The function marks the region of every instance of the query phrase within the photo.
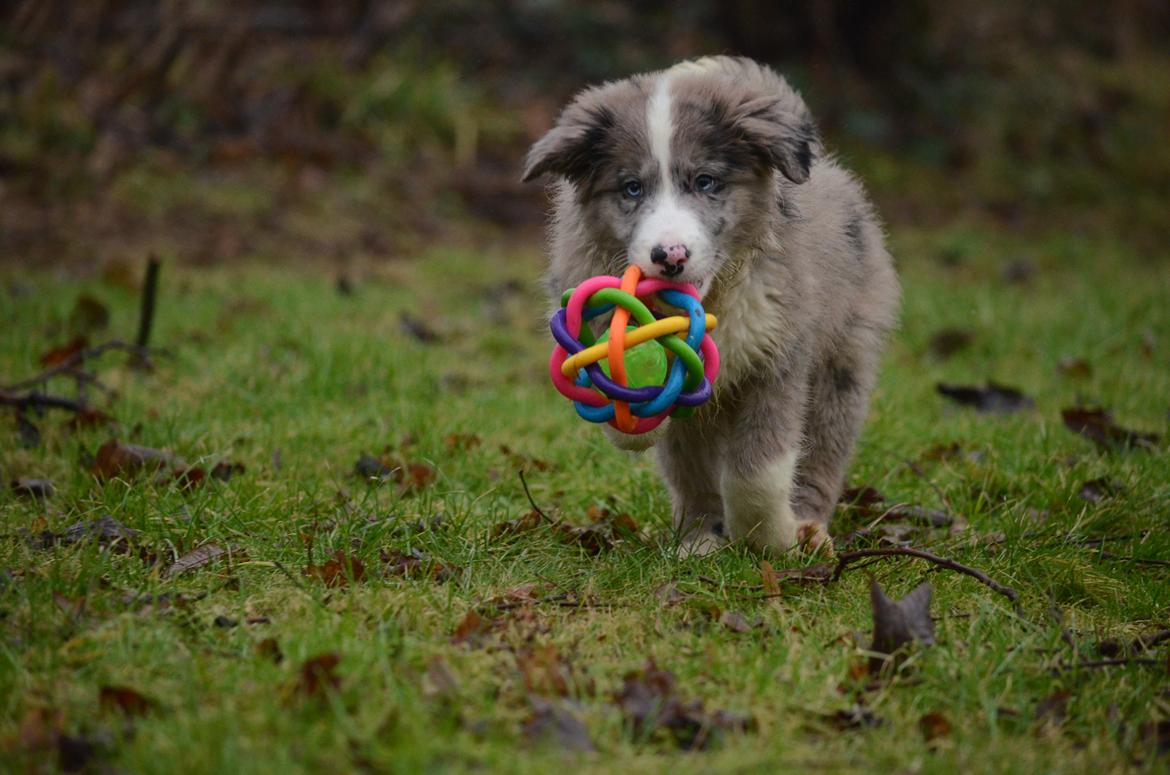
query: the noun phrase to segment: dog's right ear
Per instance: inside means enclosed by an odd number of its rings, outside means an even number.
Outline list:
[[[522,181],[528,182],[544,175],[560,175],[574,182],[587,178],[603,161],[605,155],[603,151],[605,139],[615,120],[613,112],[598,100],[594,89],[581,94],[563,110],[555,126],[531,147],[527,156]]]

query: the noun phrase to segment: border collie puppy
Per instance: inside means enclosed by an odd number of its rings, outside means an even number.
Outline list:
[[[731,538],[759,552],[782,552],[797,546],[832,551],[827,530],[867,408],[885,335],[897,321],[899,287],[881,224],[858,181],[823,151],[811,114],[799,94],[773,70],[747,59],[720,56],[696,60],[583,90],[562,112],[555,126],[529,150],[523,180],[554,177],[548,287],[555,301],[564,290],[595,274],[621,274],[629,263],[639,266],[646,276],[693,283],[720,324],[713,333],[723,363],[713,399],[687,420],[664,423],[650,438],[610,433],[617,446],[635,450],[653,445],[672,498],[674,523],[686,553],[706,553]]]

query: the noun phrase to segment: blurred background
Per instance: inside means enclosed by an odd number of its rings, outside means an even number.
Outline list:
[[[321,0],[317,2],[105,0],[9,0],[0,12],[0,261],[10,266],[62,265],[81,270],[107,267],[154,252],[184,264],[308,261],[348,264],[400,260],[444,244],[537,246],[545,203],[539,187],[518,184],[518,163],[529,144],[549,128],[562,104],[581,86],[707,53],[740,53],[774,64],[804,92],[830,144],[864,177],[892,228],[960,223],[1026,235],[1053,231],[1119,240],[1149,261],[1166,261],[1170,224],[1170,5],[1162,0],[1017,2],[998,0],[876,2],[743,0],[616,3],[557,0]]]

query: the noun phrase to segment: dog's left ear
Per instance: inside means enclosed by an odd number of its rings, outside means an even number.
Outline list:
[[[746,142],[752,155],[760,165],[776,169],[795,184],[807,181],[812,163],[820,149],[816,127],[804,103],[793,93],[780,95],[770,94],[747,99],[733,110],[732,119],[738,133]]]
[[[560,175],[576,182],[589,176],[603,160],[601,151],[606,135],[614,124],[614,113],[598,100],[595,90],[586,90],[563,110],[555,126],[530,148],[526,160],[522,180],[528,182],[546,174]]]

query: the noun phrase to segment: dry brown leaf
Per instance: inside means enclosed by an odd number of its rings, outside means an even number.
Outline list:
[[[930,712],[922,716],[919,721],[919,727],[926,742],[930,743],[950,736],[952,731],[952,727],[946,716],[939,712]]]
[[[340,687],[340,676],[335,673],[340,662],[340,656],[335,652],[328,652],[309,659],[301,665],[296,686],[297,693],[310,697],[317,696],[326,692],[337,691]]]
[[[173,577],[185,572],[203,567],[227,553],[227,549],[216,543],[209,543],[197,548],[178,558],[169,568],[166,573],[166,577]]]
[[[172,466],[175,462],[175,458],[167,452],[132,444],[125,444],[116,439],[111,439],[100,447],[89,470],[102,481],[119,477],[131,477],[148,468],[154,469]]]
[[[560,703],[554,702],[538,697],[530,698],[532,711],[523,728],[525,737],[531,741],[552,744],[566,752],[593,752],[595,748],[587,729],[581,721]]]
[[[770,597],[775,597],[781,595],[780,588],[779,579],[775,570],[769,561],[763,560],[760,564],[760,572],[762,581],[762,585],[764,594]]]
[[[323,565],[311,564],[305,567],[302,572],[304,576],[317,579],[329,587],[336,587],[347,586],[351,581],[356,582],[363,581],[365,574],[364,564],[357,557],[348,555],[342,550],[338,549]]]
[[[157,705],[154,700],[146,697],[134,689],[123,686],[102,686],[99,692],[99,703],[103,710],[109,711],[116,710],[128,716],[142,716],[154,709]]]

